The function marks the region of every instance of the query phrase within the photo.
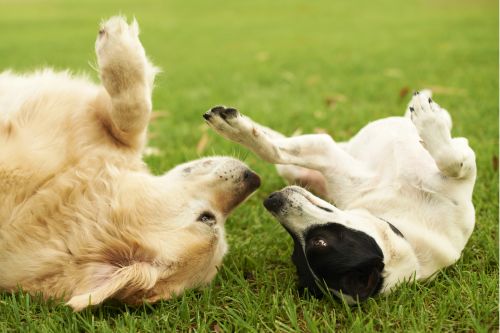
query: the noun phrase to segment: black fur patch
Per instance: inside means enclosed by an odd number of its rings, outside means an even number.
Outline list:
[[[295,243],[292,259],[297,268],[300,289],[307,288],[314,295],[318,296],[322,294],[317,284],[323,281],[329,288],[343,293],[361,301],[380,292],[383,282],[382,271],[384,267],[382,251],[373,238],[362,232],[348,228],[337,223],[330,223],[311,227],[306,230],[302,236],[305,242],[305,249],[303,249],[296,235],[291,235]],[[315,280],[312,270],[319,280]],[[318,243],[318,239],[324,240]],[[326,241],[327,246],[323,246]]]
[[[305,254],[299,241],[294,238],[294,249],[292,255],[292,261],[296,267],[297,271],[298,279],[298,288],[301,295],[307,289],[310,293],[318,298],[322,296],[322,293],[315,280],[314,276],[309,269],[306,259]]]

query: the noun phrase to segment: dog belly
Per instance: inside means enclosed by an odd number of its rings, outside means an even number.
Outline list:
[[[468,190],[468,183],[445,178],[440,172],[434,160],[420,142],[420,138],[413,124],[410,119],[401,117],[385,118],[371,123],[362,129],[346,146],[346,151],[366,165],[374,174],[373,182],[367,186],[368,191],[358,195],[356,200],[350,203],[350,207],[367,207],[373,212],[382,216],[394,216],[394,223],[398,224],[398,220],[404,221],[410,219],[411,225],[396,225],[404,232],[411,233],[413,224],[423,225],[448,240],[455,253],[459,254],[469,237],[474,226],[474,210]]]
[[[93,116],[89,104],[98,92],[97,87],[85,79],[71,77],[67,72],[57,73],[48,70],[21,76],[6,72],[0,74],[0,202],[4,203],[0,209],[0,226],[8,217],[8,213],[11,209],[33,193],[38,187],[59,172],[88,154],[82,154],[81,150],[88,146],[96,138],[103,138],[107,136],[98,134],[104,131]]]
[[[414,149],[419,140],[418,134],[414,126],[409,119],[398,117],[391,117],[372,122],[360,130],[344,147],[346,151],[357,159],[369,165],[374,166],[378,165],[381,161],[385,161],[389,158],[393,158],[394,153],[401,147],[403,151],[397,151],[398,155],[404,154]]]
[[[346,151],[382,178],[387,180],[425,178],[431,174],[437,174],[439,171],[434,161],[431,156],[424,148],[421,144],[419,136],[413,124],[410,119],[401,117],[391,117],[372,122],[360,130],[358,134],[351,139],[345,146]]]

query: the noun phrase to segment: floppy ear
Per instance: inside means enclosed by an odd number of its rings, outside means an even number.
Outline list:
[[[317,285],[314,277],[309,269],[305,255],[299,242],[294,240],[294,249],[292,255],[292,261],[295,265],[298,278],[298,285],[299,293],[302,294],[304,293],[306,288],[308,289],[309,293],[319,298],[323,295],[320,289]]]
[[[124,298],[136,292],[147,290],[151,288],[156,284],[159,274],[158,270],[150,265],[149,263],[139,262],[122,267],[118,267],[109,265],[99,265],[98,271],[94,272],[95,276],[91,277],[87,284],[94,286],[85,292],[72,297],[66,304],[72,307],[74,311],[79,311],[90,305],[94,305],[102,303],[106,299],[119,294],[120,298]]]
[[[352,271],[344,275],[341,280],[340,287],[343,293],[352,296],[355,300],[357,296],[359,301],[364,301],[369,297],[377,293],[381,287],[382,281],[381,271],[378,265],[372,263],[367,265],[365,269],[361,270]]]

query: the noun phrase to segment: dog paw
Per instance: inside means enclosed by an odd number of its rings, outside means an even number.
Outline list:
[[[239,112],[234,108],[227,108],[223,106],[215,106],[209,111],[204,114],[203,117],[209,122],[212,117],[219,117],[223,120],[227,122],[230,122],[230,120],[240,116]]]
[[[98,60],[106,60],[101,58],[106,57],[111,55],[116,56],[120,55],[123,52],[134,52],[145,53],[139,40],[139,27],[137,21],[134,19],[130,25],[127,22],[122,16],[115,16],[101,23],[96,42],[95,47],[98,58]]]
[[[251,130],[250,122],[234,108],[227,108],[223,106],[217,106],[206,112],[203,116],[208,124],[220,134],[225,137],[234,141],[242,142]]]
[[[416,91],[409,106],[410,116],[417,129],[422,130],[427,127],[432,126],[440,126],[445,125],[440,114],[442,110],[432,99],[429,95]]]
[[[445,110],[441,109],[439,105],[433,101],[431,97],[428,94],[416,91],[409,106],[410,117],[423,141],[425,146],[437,145],[447,139],[450,135],[450,126],[447,121],[446,116],[450,117]]]
[[[149,64],[143,47],[139,39],[139,29],[137,21],[135,19],[129,25],[124,18],[119,16],[115,16],[106,21],[101,24],[95,45],[95,47],[101,78],[104,85],[111,94],[125,88],[132,82],[143,82],[147,79],[150,65]]]

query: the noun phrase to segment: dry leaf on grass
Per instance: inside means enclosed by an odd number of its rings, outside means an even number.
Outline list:
[[[407,96],[410,91],[410,88],[407,86],[405,86],[401,88],[399,92],[399,96],[402,100],[405,96]]]
[[[326,97],[324,101],[326,106],[332,108],[336,106],[337,102],[337,100],[333,97],[327,96],[329,97]]]
[[[327,107],[334,108],[339,102],[343,102],[347,101],[347,97],[345,95],[341,94],[334,94],[325,97],[324,102]]]
[[[218,324],[219,323],[214,322],[213,324],[212,322],[211,329],[212,331],[218,333],[219,333],[223,332],[221,328]]]
[[[196,149],[197,154],[200,155],[204,152],[206,148],[209,141],[209,137],[206,131],[204,132],[203,132],[201,137],[197,144]]]

